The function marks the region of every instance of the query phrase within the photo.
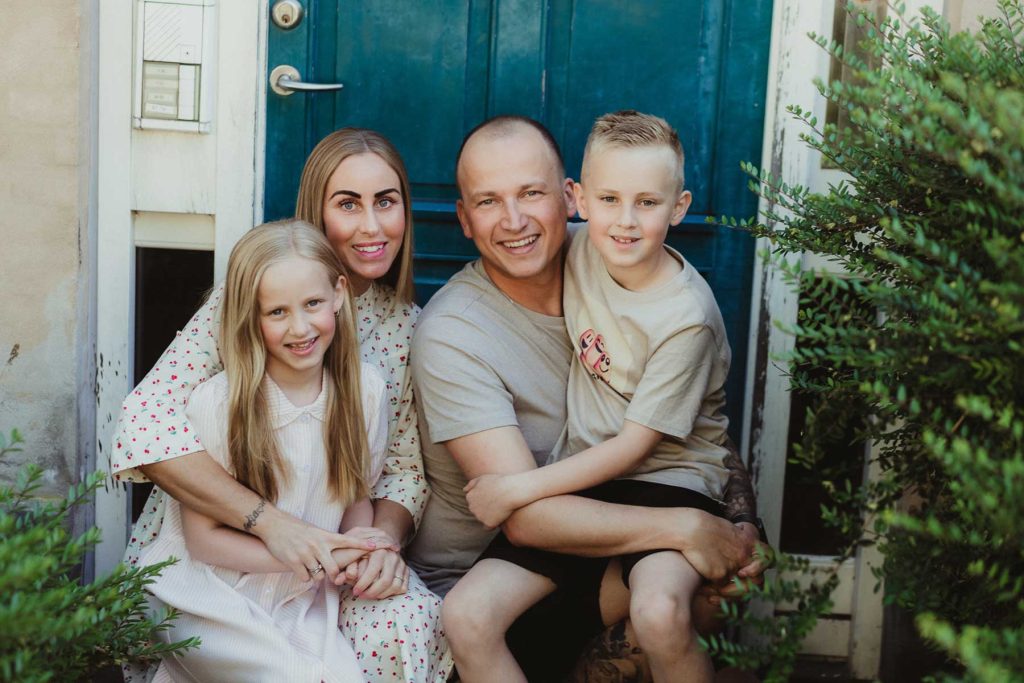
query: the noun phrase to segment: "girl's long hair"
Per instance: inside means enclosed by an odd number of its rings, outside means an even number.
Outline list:
[[[399,178],[405,221],[405,230],[401,246],[392,265],[381,280],[393,288],[401,301],[408,304],[413,303],[414,289],[412,273],[413,249],[413,238],[412,203],[407,172],[401,157],[389,140],[379,133],[366,129],[348,127],[340,129],[323,138],[310,153],[302,172],[295,211],[296,217],[323,230],[323,202],[329,179],[340,164],[350,156],[365,153],[376,154],[395,171]]]
[[[322,232],[305,222],[293,219],[258,226],[246,234],[234,247],[229,258],[219,342],[229,387],[228,420],[228,451],[237,480],[267,500],[276,501],[282,485],[289,480],[291,472],[275,438],[263,382],[266,362],[266,351],[261,333],[258,294],[261,278],[270,266],[292,257],[307,259],[322,266],[332,286],[346,273],[343,265]],[[360,356],[347,277],[334,337],[324,355],[328,396],[323,434],[328,467],[328,489],[332,498],[346,504],[367,494],[366,477],[368,449],[360,380]]]

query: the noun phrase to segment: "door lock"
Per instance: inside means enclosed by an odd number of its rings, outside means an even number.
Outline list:
[[[300,23],[304,15],[304,9],[301,3],[297,0],[278,0],[273,6],[271,11],[272,19],[275,25],[284,30],[290,30]]]

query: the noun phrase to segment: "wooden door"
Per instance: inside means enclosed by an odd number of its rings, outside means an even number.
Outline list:
[[[393,141],[403,155],[411,176],[414,213],[417,299],[422,303],[477,252],[463,236],[454,216],[454,159],[464,133],[487,117],[503,113],[528,115],[546,123],[562,145],[569,175],[577,178],[584,142],[594,118],[609,111],[630,107],[663,116],[679,130],[686,152],[686,179],[694,198],[689,217],[668,238],[710,282],[722,310],[735,358],[727,389],[732,424],[738,429],[742,408],[755,242],[741,232],[706,226],[709,215],[750,216],[756,211],[756,201],[738,167],[742,160],[760,160],[771,8],[769,0],[672,1],[572,0],[350,0],[346,2],[306,2],[306,17],[288,31],[269,23],[268,73],[281,63],[294,66],[306,82],[343,82],[344,89],[331,93],[267,95],[265,216],[269,220],[292,214],[302,162],[319,138],[342,126],[362,126],[379,130]]]

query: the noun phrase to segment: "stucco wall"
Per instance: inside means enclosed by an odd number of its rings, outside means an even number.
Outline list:
[[[89,3],[70,0],[6,2],[0,28],[0,166],[0,420],[0,430],[20,429],[27,442],[22,453],[0,464],[0,478],[9,480],[22,460],[31,460],[46,468],[46,493],[60,491],[79,476],[81,388],[92,383],[86,375],[92,353],[89,343],[89,187],[88,168],[90,153],[88,72],[90,65],[87,20]]]
[[[991,17],[996,16],[998,12],[998,0],[946,0],[945,16],[950,23],[951,28],[955,31],[962,30],[976,30],[979,25],[978,16]]]

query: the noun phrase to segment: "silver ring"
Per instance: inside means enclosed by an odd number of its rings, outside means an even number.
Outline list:
[[[323,565],[318,561],[315,568],[311,570],[307,570],[311,578],[317,575],[324,570]]]
[[[400,577],[396,575],[393,579],[393,582],[403,583],[403,579]]]

